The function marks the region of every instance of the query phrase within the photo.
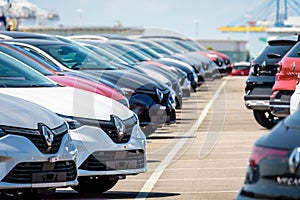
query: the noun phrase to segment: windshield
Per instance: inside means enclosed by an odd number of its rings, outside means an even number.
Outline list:
[[[203,51],[207,51],[207,49],[199,43],[193,40],[186,40],[185,42],[193,46],[199,50]]]
[[[195,47],[191,45],[186,43],[187,42],[181,41],[173,41],[174,43],[191,52],[200,50]]]
[[[177,48],[170,44],[165,41],[158,40],[156,41],[155,39],[155,43],[156,42],[160,45],[166,48],[174,53],[179,53],[180,54],[184,52],[178,50]]]
[[[42,45],[38,45],[38,47],[49,54],[68,68],[77,70],[82,69],[95,69],[99,70],[110,69],[117,69],[109,63],[104,60],[98,55],[94,53],[88,49],[84,47],[80,48],[82,46],[77,46],[70,44],[65,43],[67,44],[58,44]]]
[[[153,59],[159,59],[163,57],[164,56],[162,56],[150,48],[142,44],[133,43],[135,44],[130,44],[130,46],[134,48],[143,54]]]
[[[86,47],[92,50],[97,54],[104,60],[107,62],[117,63],[126,64],[127,64],[126,62],[115,55],[111,53],[106,50],[100,48],[96,46],[87,44],[82,44]]]
[[[32,53],[33,52],[28,51],[24,48],[22,48],[16,45],[10,44],[2,45],[0,44],[1,47],[4,47],[0,50],[3,52],[21,61],[29,66],[34,69],[46,76],[51,75],[52,75],[59,70],[55,67],[56,66],[51,65],[37,55]],[[4,48],[5,46],[5,50]]]
[[[146,45],[153,50],[158,53],[161,54],[169,56],[173,55],[174,53],[166,48],[162,46],[157,43],[150,41],[142,41],[140,42]]]
[[[39,73],[23,63],[8,55],[3,53],[4,52],[0,52],[0,86],[3,87],[55,87],[56,85],[51,81]]]
[[[107,51],[111,53],[128,64],[134,64],[138,61],[135,59],[134,59],[131,57],[124,55],[118,48],[114,47],[107,43],[102,43],[104,44],[98,45],[96,46]]]
[[[111,43],[109,44],[117,48],[121,51],[122,51],[122,53],[125,57],[125,55],[136,60],[140,62],[145,61],[147,61],[152,60],[150,58],[146,56],[141,53],[140,53],[136,50],[126,46],[126,45],[121,44],[117,43]]]

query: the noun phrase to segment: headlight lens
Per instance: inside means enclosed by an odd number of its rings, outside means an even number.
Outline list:
[[[125,97],[129,99],[133,94],[135,91],[129,88],[122,88],[125,93]]]
[[[73,130],[78,128],[82,126],[83,126],[83,124],[77,120],[72,117],[60,115],[59,116],[64,119],[67,123],[69,127],[70,130]]]
[[[117,100],[118,102],[122,104],[128,108],[129,108],[129,101],[128,100],[124,98],[124,99]]]
[[[5,131],[4,130],[0,128],[0,138],[6,135]]]

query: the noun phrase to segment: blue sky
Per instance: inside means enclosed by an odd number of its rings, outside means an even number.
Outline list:
[[[60,16],[60,21],[57,23],[65,26],[74,25],[112,26],[119,20],[123,26],[165,28],[170,29],[192,38],[209,39],[223,39],[227,38],[236,39],[247,39],[246,33],[222,33],[217,30],[218,27],[230,24],[239,18],[252,13],[248,13],[261,4],[261,0],[228,0],[224,1],[216,0],[191,0],[187,1],[179,0],[93,0],[53,0],[49,1],[33,0],[28,0],[43,9],[56,11]],[[255,33],[250,33],[250,40],[256,44],[252,48],[255,54],[259,50],[265,45],[261,42],[256,42],[260,36]],[[199,29],[196,28],[198,24]]]

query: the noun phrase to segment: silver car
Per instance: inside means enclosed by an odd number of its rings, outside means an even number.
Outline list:
[[[8,95],[0,94],[0,168],[0,199],[18,196],[25,199],[31,199],[35,196],[45,195],[47,193],[54,190],[59,187],[66,187],[78,185],[76,160],[77,154],[77,149],[69,134],[69,128],[66,122],[54,113],[43,107],[25,100]]]

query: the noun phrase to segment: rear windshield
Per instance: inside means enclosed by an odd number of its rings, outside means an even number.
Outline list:
[[[265,48],[261,53],[256,59],[280,59],[278,58],[268,58],[267,55],[272,53],[275,54],[279,54],[282,58],[294,45],[294,43],[278,43],[270,45],[269,45],[265,47]]]
[[[288,54],[288,57],[299,58],[300,56],[298,53],[300,53],[300,43],[298,42],[299,43],[295,44],[296,45],[292,48]]]

